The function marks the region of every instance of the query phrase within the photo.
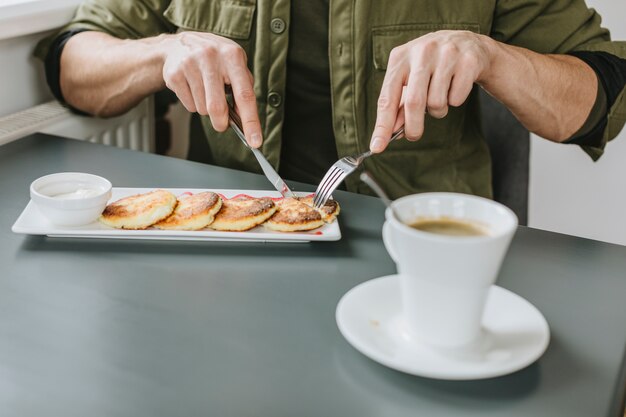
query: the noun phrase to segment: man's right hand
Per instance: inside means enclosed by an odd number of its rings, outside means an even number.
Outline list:
[[[222,132],[229,127],[228,109],[225,92],[225,85],[231,86],[246,138],[249,144],[256,148],[262,144],[262,133],[253,86],[253,77],[247,66],[247,58],[244,50],[234,41],[209,33],[191,32],[182,32],[174,35],[165,35],[163,54],[163,78],[167,87],[175,92],[181,102],[188,111],[208,115],[215,130]]]
[[[216,131],[224,131],[229,127],[225,85],[231,85],[248,144],[255,147],[261,146],[262,132],[257,109],[252,76],[246,65],[246,54],[240,46],[232,41],[209,33],[183,32],[176,34],[166,34],[140,39],[119,39],[103,32],[87,31],[72,36],[65,45],[61,57],[60,85],[65,101],[77,109],[101,117],[109,117],[123,114],[146,97],[167,87],[174,91],[188,110],[209,116]]]

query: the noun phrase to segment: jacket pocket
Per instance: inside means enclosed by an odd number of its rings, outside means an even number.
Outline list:
[[[237,40],[247,40],[250,36],[256,4],[256,0],[209,0],[205,1],[189,0],[172,0],[170,6],[165,10],[164,15],[170,22],[181,29],[207,32]]]
[[[480,26],[476,23],[423,23],[419,24],[406,24],[376,27],[372,29],[372,38],[374,67],[378,70],[386,70],[390,53],[392,49],[415,39],[429,33],[441,30],[466,30],[478,33],[480,32]]]

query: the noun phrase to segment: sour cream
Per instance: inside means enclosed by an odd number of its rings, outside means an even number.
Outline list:
[[[57,194],[51,197],[55,199],[64,200],[69,200],[82,199],[96,196],[102,193],[102,189],[98,188],[79,188],[72,192]]]

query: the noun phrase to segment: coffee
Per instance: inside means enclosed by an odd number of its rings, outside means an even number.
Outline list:
[[[442,235],[453,236],[471,237],[474,236],[485,236],[489,234],[487,227],[477,222],[463,220],[447,217],[439,217],[435,218],[419,218],[410,223],[409,226],[415,229],[425,232]]]

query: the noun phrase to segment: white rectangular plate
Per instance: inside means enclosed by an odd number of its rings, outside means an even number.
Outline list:
[[[337,219],[331,223],[309,232],[277,232],[266,229],[262,225],[245,232],[225,232],[206,229],[195,231],[184,231],[162,230],[151,228],[143,230],[127,230],[110,228],[97,221],[88,225],[76,227],[57,226],[51,223],[41,214],[36,206],[30,201],[13,226],[12,231],[19,234],[42,235],[53,237],[124,239],[207,241],[239,241],[284,242],[335,241],[342,237]],[[200,189],[186,189],[177,188],[168,190],[177,196],[185,192],[196,193],[206,191],[212,191],[221,194],[227,198],[231,198],[239,194],[244,194],[256,197],[270,197],[277,198],[281,195],[276,191],[217,189],[212,190]],[[128,196],[148,192],[155,188],[129,188],[113,187],[110,202]],[[309,193],[295,193],[301,196],[309,195]]]

